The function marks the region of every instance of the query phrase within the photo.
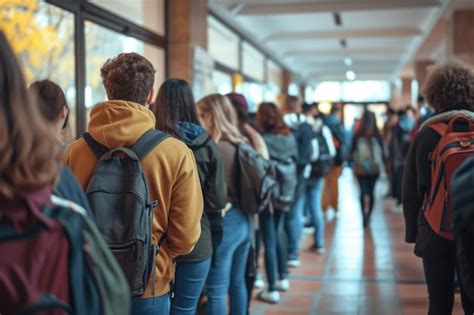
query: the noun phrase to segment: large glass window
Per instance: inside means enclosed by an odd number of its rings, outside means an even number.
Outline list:
[[[314,93],[314,98],[316,102],[327,101],[332,102],[336,101],[340,101],[342,99],[342,95],[341,86],[340,82],[334,81],[328,81],[318,84]]]
[[[87,71],[86,86],[85,103],[88,113],[93,106],[108,99],[101,81],[100,73],[100,69],[106,60],[124,52],[135,52],[143,55],[152,63],[156,70],[154,89],[155,89],[155,95],[165,78],[165,53],[163,49],[144,43],[134,38],[128,37],[97,25],[87,20],[85,25],[86,39],[86,73]]]
[[[208,52],[215,60],[234,70],[239,70],[239,37],[215,18],[209,15],[208,20]]]
[[[232,92],[232,76],[224,72],[216,70],[214,70],[213,73],[213,85],[214,93],[218,93],[224,95]]]
[[[342,83],[343,93],[343,100],[348,101],[360,102],[383,101],[388,101],[390,98],[390,85],[388,81],[347,81]]]
[[[66,140],[72,139],[75,135],[75,127],[76,119],[75,102],[76,90],[75,86],[74,29],[74,15],[66,11],[42,1],[8,0],[10,1],[0,1],[0,28],[6,35],[22,64],[27,82],[31,83],[36,80],[49,79],[61,86],[65,93],[70,107],[70,129],[67,133]]]
[[[241,93],[245,96],[248,103],[248,110],[250,113],[254,112],[258,109],[258,105],[262,102],[263,102],[264,92],[264,88],[262,84],[251,82],[244,82],[243,87],[243,93]]]
[[[242,47],[243,59],[243,68],[242,70],[244,74],[253,78],[260,81],[264,81],[265,77],[265,68],[264,64],[265,62],[265,58],[263,54],[248,43],[244,42]]]
[[[144,27],[160,35],[165,35],[165,0],[91,0],[87,0],[92,3],[93,3],[118,15],[129,20],[134,23]]]

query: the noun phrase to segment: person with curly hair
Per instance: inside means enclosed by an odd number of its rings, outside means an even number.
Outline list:
[[[422,258],[429,297],[429,309],[428,314],[451,314],[454,302],[454,282],[456,266],[456,249],[455,242],[441,237],[429,226],[422,210],[426,197],[430,192],[432,165],[431,156],[441,137],[431,126],[436,123],[447,123],[455,116],[461,114],[474,121],[474,73],[473,68],[455,60],[437,66],[432,69],[423,90],[424,95],[429,103],[436,111],[435,115],[424,122],[410,147],[407,158],[403,182],[403,206],[406,230],[405,239],[406,243],[415,243],[415,254]],[[474,309],[461,288],[461,294],[463,307],[466,314],[473,314]]]

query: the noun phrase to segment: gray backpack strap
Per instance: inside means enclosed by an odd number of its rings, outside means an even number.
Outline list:
[[[140,161],[152,150],[159,144],[164,140],[171,136],[168,134],[154,129],[150,129],[141,136],[134,145],[130,148],[138,157]]]
[[[96,141],[93,138],[90,134],[90,133],[87,132],[82,135],[83,138],[86,142],[91,150],[94,154],[98,160],[106,153],[109,151],[109,148]]]

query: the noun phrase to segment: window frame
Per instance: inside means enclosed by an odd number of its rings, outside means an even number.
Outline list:
[[[168,54],[168,1],[164,1],[165,23],[165,36],[153,32],[118,15],[85,0],[45,0],[46,3],[53,5],[74,14],[74,41],[75,63],[76,112],[76,133],[76,137],[80,137],[86,130],[86,116],[87,110],[85,104],[86,72],[86,54],[85,31],[85,22],[89,21],[106,28],[119,33],[139,40],[163,50],[165,55],[165,60],[167,60]],[[165,62],[165,76],[168,77],[169,71],[169,67],[168,62]]]

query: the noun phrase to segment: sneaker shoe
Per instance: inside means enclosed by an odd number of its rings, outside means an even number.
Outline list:
[[[255,280],[254,285],[255,288],[259,289],[263,289],[265,285],[262,274],[260,273],[258,273]]]
[[[321,247],[323,248],[318,248],[315,250],[318,255],[324,255],[325,253],[325,248]]]
[[[269,291],[266,289],[265,289],[258,294],[258,299],[264,302],[275,304],[279,302],[280,302],[280,293],[277,291]]]
[[[278,280],[275,285],[276,290],[286,292],[284,291],[288,291],[290,287],[290,283],[288,279],[284,279],[282,280]]]
[[[301,262],[299,258],[295,258],[293,259],[289,259],[287,262],[287,266],[289,267],[296,268],[300,266],[301,264]]]

